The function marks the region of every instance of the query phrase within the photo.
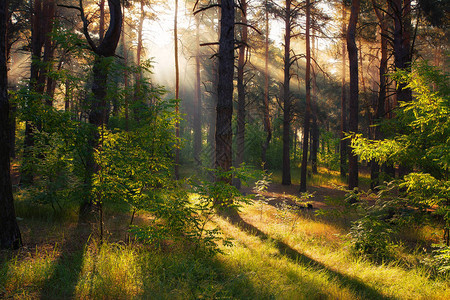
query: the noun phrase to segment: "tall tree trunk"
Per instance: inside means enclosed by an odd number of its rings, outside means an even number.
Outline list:
[[[201,86],[200,63],[200,47],[199,49],[200,41],[200,21],[198,15],[195,16],[196,28],[196,43],[195,66],[196,77],[195,86],[195,91],[194,112],[193,121],[194,139],[194,143],[193,147],[194,151],[194,160],[197,166],[201,165],[200,155],[202,148],[202,137],[201,114],[201,105],[202,107],[201,98]]]
[[[317,157],[319,145],[319,136],[318,115],[317,117],[318,111],[318,103],[317,90],[316,73],[315,68],[312,64],[311,68],[312,72],[312,86],[311,90],[312,90],[311,104],[312,120],[311,133],[312,137],[311,142],[312,143],[311,148],[311,170],[313,174],[318,174],[318,166]],[[311,38],[312,49],[311,53],[312,57],[316,58],[316,45],[314,37],[315,33],[313,29],[313,34]]]
[[[42,0],[35,0],[32,10],[32,32],[31,41],[32,59],[30,71],[30,90],[38,91],[38,83],[41,64],[40,65],[43,41],[41,31],[41,23],[43,18],[42,13]],[[25,125],[24,149],[23,152],[23,162],[27,162],[33,154],[34,140],[33,136],[34,126],[39,127],[41,124],[34,124],[28,120]],[[28,185],[33,184],[33,173],[34,173],[32,164],[28,164],[27,168],[22,168],[21,173],[21,184]]]
[[[130,97],[129,90],[129,84],[128,63],[128,48],[127,46],[125,36],[126,38],[125,25],[125,7],[124,5],[122,15],[123,13],[122,22],[122,30],[121,41],[123,49],[124,65],[125,65],[124,74],[124,86],[125,92],[124,96],[125,122],[125,130],[128,131],[129,129],[129,95]]]
[[[380,43],[381,57],[379,71],[379,91],[376,104],[375,118],[375,122],[374,135],[375,140],[383,140],[383,134],[379,125],[379,124],[385,116],[385,107],[386,91],[387,87],[386,83],[386,79],[388,60],[387,46],[388,44],[387,36],[388,32],[388,25],[385,14],[380,11],[377,7],[375,0],[372,0],[373,6],[379,22],[380,28]],[[380,166],[374,159],[371,163],[371,189],[375,189],[379,184],[379,178]]]
[[[143,25],[146,15],[145,8],[144,10],[145,4],[144,0],[140,0],[140,16],[138,26],[138,32],[136,54],[136,62],[137,66],[141,66],[141,61],[143,46],[143,41],[142,37],[143,33]],[[139,98],[139,94],[141,93],[141,83],[142,73],[140,69],[135,74],[135,87],[133,100],[135,106]],[[134,108],[133,112],[134,118],[137,122],[139,119],[138,114],[138,110]]]
[[[394,65],[397,70],[410,68],[411,60],[410,46],[411,32],[411,0],[389,0],[389,3],[393,12],[394,20],[394,39],[393,43],[394,47]],[[412,93],[410,89],[406,87],[405,83],[397,82],[396,99],[397,105],[401,102],[410,102],[412,99]],[[401,177],[410,172],[410,167],[403,164],[399,165],[399,176]]]
[[[10,133],[9,106],[7,88],[7,68],[6,45],[6,37],[7,15],[8,1],[0,1],[0,229],[0,249],[18,249],[22,244],[20,231],[16,219],[13,201],[12,187],[10,175]]]
[[[178,32],[177,28],[178,22],[177,24],[178,12],[178,0],[175,0],[175,4],[174,27],[174,44],[175,66],[175,98],[178,102],[179,98],[179,71],[178,50]],[[178,181],[179,177],[180,150],[179,148],[180,146],[179,140],[180,136],[180,124],[177,119],[175,126],[175,133],[177,141],[175,147],[175,159],[174,168],[175,166],[174,173],[175,177]],[[175,110],[177,118],[179,115],[179,103],[177,102],[175,106]]]
[[[282,158],[283,162],[282,167],[282,185],[291,185],[290,158],[290,122],[291,117],[290,112],[291,108],[290,87],[290,67],[291,63],[290,56],[291,24],[291,0],[286,0],[285,5],[285,14],[284,18],[285,23],[284,64],[284,68],[283,99],[283,154]]]
[[[245,117],[246,113],[245,109],[246,103],[245,95],[244,74],[244,70],[246,62],[247,40],[247,26],[243,25],[241,27],[241,44],[239,48],[237,74],[238,107],[237,108],[237,125],[236,140],[237,144],[236,150],[235,167],[239,167],[244,161],[245,141]],[[246,15],[247,13],[247,4],[246,0],[241,0],[241,22],[246,25],[247,21]],[[234,181],[235,187],[240,188],[241,184],[240,180],[237,177]]]
[[[108,0],[108,4],[110,12],[110,21],[108,29],[99,45],[95,45],[91,38],[87,28],[84,28],[84,34],[88,42],[96,56],[93,67],[93,74],[92,95],[90,98],[90,110],[88,118],[89,123],[93,125],[95,129],[89,139],[90,152],[87,159],[86,166],[86,174],[85,183],[89,191],[92,183],[92,175],[98,171],[99,167],[95,162],[93,153],[99,146],[99,136],[98,128],[107,124],[109,113],[109,105],[106,98],[107,92],[107,85],[109,66],[109,62],[104,59],[114,56],[120,37],[122,25],[122,13],[120,0]],[[94,199],[86,198],[86,202],[79,208],[82,213],[88,212],[94,203]]]
[[[310,39],[310,0],[306,0],[306,65],[305,78],[306,100],[306,106],[304,120],[303,136],[302,155],[301,171],[300,186],[300,192],[306,192],[307,169],[308,159],[308,146],[310,125],[311,103],[311,78],[310,74],[311,68],[311,62]]]
[[[269,15],[268,6],[265,9],[265,26],[266,30],[265,43],[265,59],[264,80],[265,78],[264,87],[264,130],[266,134],[266,138],[262,145],[262,152],[261,150],[263,169],[268,170],[267,161],[267,149],[268,149],[272,134],[271,129],[270,122],[269,99],[269,73],[268,69],[269,63]]]
[[[347,175],[348,168],[347,163],[347,153],[348,141],[345,137],[345,132],[347,132],[347,111],[346,88],[346,44],[344,40],[346,35],[346,10],[344,2],[342,5],[342,35],[343,39],[342,46],[342,73],[341,77],[342,81],[341,88],[341,120],[340,124],[341,128],[340,133],[341,140],[340,141],[340,176],[344,179]]]
[[[215,143],[216,147],[215,152],[215,164],[216,168],[226,171],[230,171],[232,164],[232,126],[231,126],[233,107],[233,84],[234,62],[234,31],[235,13],[233,0],[221,0],[221,7],[220,35],[219,44],[219,58],[218,98],[216,109],[216,122]],[[227,182],[231,184],[231,178],[227,177],[222,177],[215,180]],[[223,199],[216,199],[216,201],[226,201],[229,203],[216,203],[222,205],[230,204],[232,200],[231,198],[227,200]]]
[[[350,95],[349,104],[350,108],[349,121],[349,131],[354,134],[358,132],[358,104],[359,100],[358,71],[358,50],[356,44],[356,29],[360,7],[360,0],[352,0],[352,6],[349,24],[347,32],[347,50],[349,55],[350,91]],[[348,188],[351,190],[358,186],[358,159],[349,146],[349,169]]]

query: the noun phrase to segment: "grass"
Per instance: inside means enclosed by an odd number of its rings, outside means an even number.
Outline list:
[[[96,226],[78,221],[76,207],[68,205],[66,211],[56,218],[45,208],[31,208],[24,202],[19,201],[17,205],[25,247],[15,252],[6,251],[0,252],[0,298],[29,299],[266,299],[450,299],[450,277],[438,276],[420,263],[426,255],[421,248],[411,252],[407,247],[397,247],[396,259],[380,263],[376,263],[353,254],[349,246],[347,232],[353,216],[328,214],[319,216],[307,211],[296,212],[262,203],[244,206],[240,214],[243,221],[239,223],[217,217],[213,221],[227,237],[234,238],[234,247],[222,247],[223,254],[212,256],[194,252],[182,242],[156,248],[132,242],[127,244],[123,242],[130,215],[125,206],[115,204],[105,205],[105,225],[108,237],[104,244],[97,243]],[[431,241],[437,229],[429,226],[405,232],[405,239]],[[313,185],[339,184],[339,174],[331,173],[312,177]],[[138,214],[136,222],[145,222],[147,216]],[[342,200],[337,196],[333,201],[337,203]]]

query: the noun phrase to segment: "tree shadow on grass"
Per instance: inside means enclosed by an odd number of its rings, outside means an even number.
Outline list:
[[[40,299],[73,299],[75,295],[75,291],[82,268],[84,254],[86,245],[92,232],[92,224],[85,218],[79,218],[74,228],[69,229],[69,235],[64,237],[63,243],[59,252],[59,256],[54,263],[55,266],[51,276],[45,280],[42,286]]]
[[[279,240],[273,239],[268,235],[253,225],[248,223],[237,213],[228,213],[226,216],[231,223],[248,233],[258,237],[262,240],[272,239],[276,247],[280,252],[282,254],[300,264],[306,265],[318,271],[325,271],[331,278],[335,279],[338,283],[347,288],[359,298],[364,299],[396,299],[380,294],[380,292],[361,281],[356,278],[340,273],[313,259],[304,254],[300,253],[285,243]]]

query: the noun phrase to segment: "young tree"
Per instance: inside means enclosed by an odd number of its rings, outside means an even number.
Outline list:
[[[91,50],[95,55],[95,59],[93,67],[93,74],[92,95],[90,98],[90,110],[88,120],[95,128],[92,135],[89,140],[89,144],[91,152],[86,163],[86,168],[89,175],[86,184],[91,188],[91,176],[98,171],[98,166],[95,162],[93,153],[99,146],[99,134],[96,128],[107,124],[109,116],[109,106],[107,102],[107,81],[110,61],[106,60],[114,56],[120,38],[122,25],[122,13],[120,0],[108,0],[109,11],[110,16],[109,21],[109,26],[104,36],[100,38],[97,45],[92,38],[88,28],[90,23],[85,14],[82,0],[79,1],[80,7],[68,6],[63,7],[73,8],[79,10],[83,24],[83,33]],[[86,212],[88,207],[93,205],[93,199],[86,199],[81,209]]]
[[[351,14],[347,32],[347,49],[349,57],[350,72],[350,93],[349,104],[350,108],[349,121],[349,131],[355,134],[358,132],[358,103],[359,99],[358,70],[358,51],[355,40],[356,36],[356,29],[360,7],[360,0],[352,0]],[[358,156],[349,150],[349,169],[348,188],[353,189],[358,186]]]
[[[9,155],[10,151],[9,106],[7,90],[7,72],[6,47],[7,9],[8,1],[1,1],[0,4],[0,229],[0,249],[15,249],[21,246],[21,234],[16,219],[13,201],[12,186],[10,176],[10,159]]]

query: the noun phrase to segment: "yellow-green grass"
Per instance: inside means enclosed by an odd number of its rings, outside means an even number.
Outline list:
[[[21,221],[24,237],[37,243],[17,252],[0,252],[0,297],[11,297],[17,299],[250,299],[450,299],[450,284],[447,278],[434,275],[419,263],[424,253],[407,253],[405,249],[398,249],[398,257],[407,261],[392,260],[381,265],[353,255],[348,244],[347,228],[339,225],[337,217],[317,217],[306,211],[298,214],[256,202],[253,206],[245,206],[240,213],[247,226],[243,226],[218,217],[214,218],[214,224],[220,227],[225,235],[234,239],[234,247],[221,247],[224,253],[213,257],[195,253],[182,243],[162,250],[135,243],[127,244],[119,241],[125,232],[129,215],[115,207],[105,207],[105,219],[109,240],[101,245],[89,234],[97,228],[86,228],[86,224],[73,222],[72,216],[64,222],[34,216]],[[430,227],[420,228],[419,236],[426,239],[436,231]],[[138,215],[138,219],[143,223],[146,216]],[[44,236],[39,237],[36,230]]]

